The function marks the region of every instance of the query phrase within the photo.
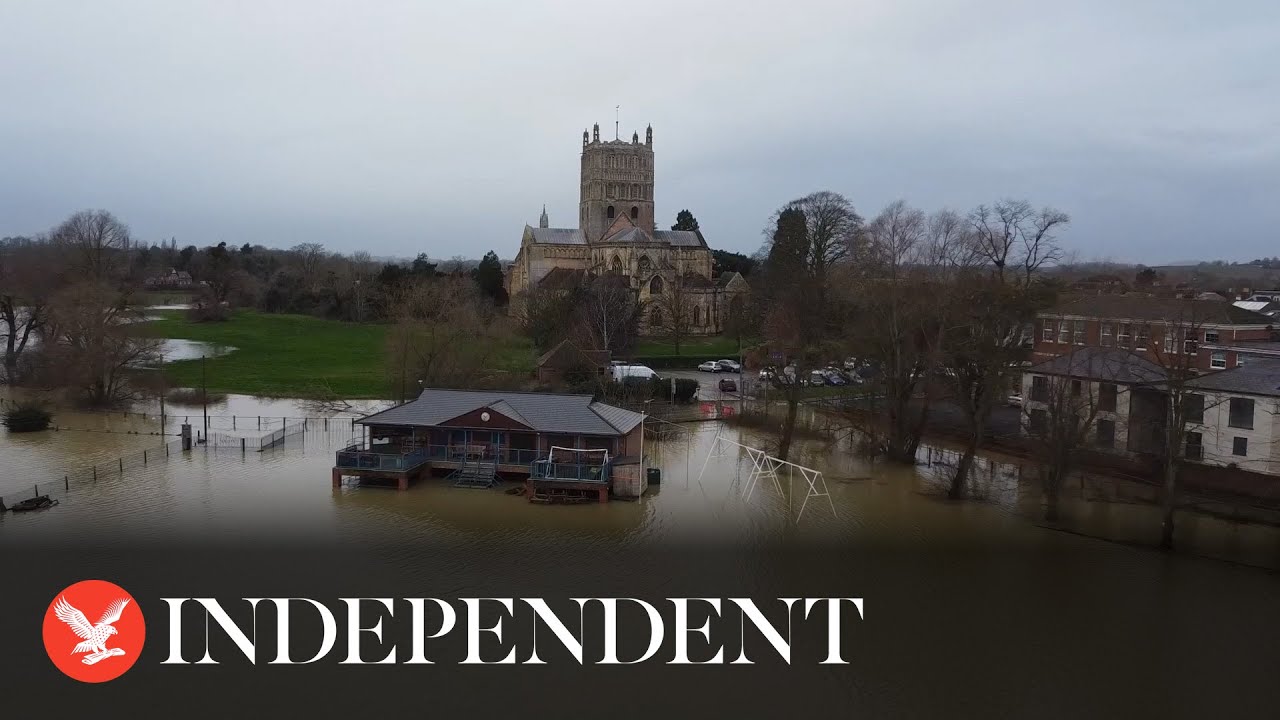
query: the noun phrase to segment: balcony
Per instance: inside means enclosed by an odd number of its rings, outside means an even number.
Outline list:
[[[342,469],[400,472],[412,470],[428,462],[438,462],[450,467],[470,463],[490,463],[500,466],[516,466],[522,469],[529,467],[540,459],[541,455],[534,449],[510,448],[478,443],[442,445],[425,445],[407,449],[397,445],[367,445],[360,440],[349,445],[336,453],[335,467]]]
[[[612,463],[593,464],[553,463],[543,458],[532,463],[530,467],[530,477],[535,480],[563,481],[608,484]]]

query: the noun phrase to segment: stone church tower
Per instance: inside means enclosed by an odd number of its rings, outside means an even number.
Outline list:
[[[590,141],[584,130],[581,160],[580,209],[579,225],[589,243],[601,239],[619,215],[627,215],[636,227],[651,235],[656,229],[653,199],[654,163],[652,128],[647,127],[645,141],[642,145],[636,132],[630,142],[618,139],[601,142],[599,136],[599,125],[595,124]]]

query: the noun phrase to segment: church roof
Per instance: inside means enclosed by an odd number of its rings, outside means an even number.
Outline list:
[[[587,244],[581,230],[574,228],[540,228],[529,228],[534,242],[545,244],[559,244],[580,245]]]
[[[714,284],[702,274],[695,271],[691,271],[684,274],[684,284],[686,288],[693,289],[706,289],[714,287]]]
[[[716,282],[719,287],[727,287],[735,278],[740,277],[740,273],[732,270],[731,272],[723,273],[719,275]]]
[[[691,231],[660,231],[653,232],[653,239],[662,242],[666,242],[673,246],[690,247],[705,247],[706,245],[702,238],[699,237],[698,233]]]
[[[551,290],[568,290],[581,285],[586,271],[580,268],[554,267],[537,283],[539,287]]]

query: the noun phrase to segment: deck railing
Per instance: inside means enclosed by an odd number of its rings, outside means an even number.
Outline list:
[[[554,463],[544,459],[533,462],[530,467],[532,479],[555,480],[564,480],[582,482],[608,483],[612,463],[596,464]]]
[[[473,462],[486,462],[501,465],[529,466],[543,457],[537,450],[489,446],[473,444],[427,445],[406,451],[399,450],[397,446],[366,446],[363,441],[356,441],[336,453],[336,467],[341,468],[395,471],[408,471],[428,461]]]

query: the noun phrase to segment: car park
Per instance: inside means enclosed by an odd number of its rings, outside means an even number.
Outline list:
[[[721,392],[737,392],[738,388],[736,382],[730,378],[723,378],[719,380],[718,387]]]
[[[722,367],[715,361],[707,361],[698,365],[698,370],[706,372],[720,372]]]

